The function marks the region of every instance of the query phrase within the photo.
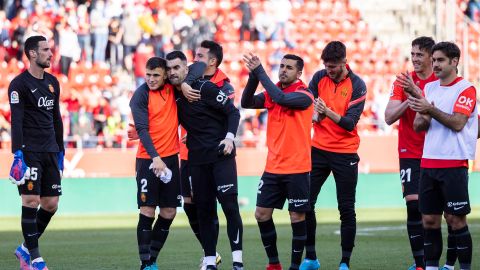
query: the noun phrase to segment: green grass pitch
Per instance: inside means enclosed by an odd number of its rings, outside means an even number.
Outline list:
[[[50,226],[40,240],[41,254],[46,260],[50,269],[56,270],[83,269],[139,269],[136,239],[137,215],[97,216],[89,216],[59,216],[54,218]],[[390,269],[406,270],[413,261],[411,257],[403,219],[405,215],[403,209],[382,209],[358,210],[358,225],[356,243],[351,262],[351,270]],[[187,224],[185,214],[179,213],[170,232],[169,237],[158,259],[159,269],[166,270],[189,269],[197,269],[201,255],[201,248]],[[338,216],[334,210],[319,210],[318,215],[319,224],[317,228],[317,250],[323,269],[337,269],[340,255],[340,244]],[[252,213],[244,213],[244,257],[245,269],[256,270],[264,269],[266,257]],[[19,218],[2,218],[0,224],[0,269],[18,269],[18,264],[12,253],[22,238],[19,228]],[[289,268],[290,257],[291,230],[288,222],[288,217],[285,211],[277,211],[275,218],[277,226],[279,254],[285,270]],[[226,234],[225,221],[222,217],[218,249],[224,260],[218,269],[231,269],[231,254]],[[471,269],[480,269],[480,262],[475,258],[480,258],[480,219],[476,216],[469,221],[474,244],[474,261]],[[444,239],[444,250],[441,263],[444,263],[446,239]]]

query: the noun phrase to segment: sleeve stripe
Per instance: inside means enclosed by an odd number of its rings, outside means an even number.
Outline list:
[[[305,94],[313,100],[314,98],[312,94],[308,91],[300,89],[296,90],[295,92],[303,93]]]
[[[348,104],[348,108],[349,108],[366,100],[366,95],[363,95],[363,96],[353,101],[352,101]]]

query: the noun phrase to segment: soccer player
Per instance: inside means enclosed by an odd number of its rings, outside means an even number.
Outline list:
[[[429,37],[420,37],[413,40],[411,44],[411,59],[414,69],[410,74],[406,73],[401,73],[393,84],[390,99],[385,112],[385,122],[390,125],[399,120],[398,137],[398,147],[400,170],[400,177],[402,188],[403,196],[406,202],[407,210],[407,231],[412,253],[415,263],[408,270],[420,270],[424,268],[423,233],[422,219],[418,204],[418,192],[420,177],[420,162],[423,151],[423,147],[425,132],[415,132],[413,129],[413,123],[416,113],[408,107],[407,97],[412,93],[416,92],[420,96],[426,83],[431,82],[437,79],[433,73],[431,49],[435,43],[433,39]]]
[[[42,36],[32,36],[25,41],[24,50],[30,64],[29,68],[13,79],[8,90],[10,101],[12,132],[12,151],[14,155],[14,161],[10,173],[10,180],[17,185],[22,201],[22,209],[21,226],[25,242],[16,249],[15,254],[20,262],[20,269],[48,270],[46,264],[40,254],[38,239],[43,234],[51,219],[58,207],[59,197],[62,193],[61,186],[61,174],[63,170],[64,153],[63,134],[63,125],[59,107],[60,88],[58,80],[52,75],[43,70],[50,67],[51,61],[53,55],[48,40]]]
[[[170,226],[176,214],[176,207],[181,206],[180,195],[180,186],[178,157],[179,147],[177,110],[175,94],[172,86],[166,83],[167,78],[166,67],[166,60],[158,57],[151,57],[146,64],[146,82],[137,89],[131,99],[130,104],[136,130],[140,139],[136,157],[137,202],[140,210],[137,232],[138,247],[141,263],[140,269],[152,270],[157,269],[156,260],[167,238]],[[152,231],[157,205],[161,209]]]
[[[461,269],[471,269],[472,251],[472,240],[467,223],[467,214],[471,212],[468,193],[468,159],[474,159],[478,129],[478,124],[476,102],[476,89],[471,83],[462,78],[457,76],[457,68],[460,57],[460,49],[452,42],[440,42],[432,47],[433,70],[438,80],[427,84],[424,89],[425,97],[421,96],[417,97],[411,96],[407,99],[411,109],[417,112],[414,121],[414,130],[419,131],[426,131],[423,153],[421,163],[421,178],[419,190],[419,204],[422,215],[424,231],[424,243],[426,270],[438,269],[439,261],[442,251],[441,216],[444,212],[448,223],[452,228],[456,243],[456,250]]]
[[[256,109],[263,108],[268,109],[267,140],[268,154],[265,170],[259,183],[257,194],[257,204],[255,214],[263,243],[269,261],[266,270],[281,270],[282,267],[279,260],[276,241],[277,235],[272,215],[275,208],[282,209],[287,198],[292,230],[291,261],[290,270],[299,269],[306,239],[306,233],[305,212],[310,211],[309,198],[309,172],[311,168],[310,157],[310,146],[311,138],[310,134],[313,111],[313,96],[306,86],[300,79],[304,64],[303,59],[298,56],[290,54],[285,55],[281,61],[278,84],[274,84],[267,75],[258,57],[250,53],[244,56],[245,63],[250,72],[248,81],[243,93],[241,103],[244,108]],[[266,90],[256,95],[254,94],[260,82]]]
[[[209,80],[218,86],[230,99],[234,100],[234,89],[227,76],[219,67],[223,59],[223,48],[216,42],[208,40],[201,41],[200,47],[196,49],[194,61],[197,62],[202,62],[206,64],[203,75],[203,79]],[[184,210],[188,218],[192,230],[200,242],[198,220],[195,206],[193,205],[188,170],[188,150],[185,144],[181,144],[180,149],[182,180],[182,194],[184,201]],[[199,99],[199,93],[191,88],[189,83],[186,82],[181,85],[182,92],[186,98],[191,101],[195,101]],[[230,244],[231,242],[237,240],[236,235],[229,235]],[[218,238],[219,224],[217,216],[215,222],[217,230],[217,240]],[[221,262],[221,258],[218,253],[216,256],[217,265]],[[181,137],[187,136],[187,134],[183,128],[181,130]],[[206,265],[203,258],[201,265],[201,269],[205,269]],[[241,257],[237,259],[241,261]],[[180,83],[177,79],[176,82]]]
[[[238,109],[234,106],[232,100],[215,84],[209,80],[199,79],[192,83],[192,88],[200,91],[200,100],[191,103],[184,95],[179,94],[177,100],[179,121],[188,133],[187,140],[189,171],[191,179],[193,198],[196,208],[198,218],[200,237],[205,255],[206,269],[216,269],[216,247],[218,230],[215,224],[217,218],[216,209],[216,199],[220,202],[227,221],[227,231],[230,241],[232,252],[234,270],[243,270],[242,249],[243,227],[238,204],[238,185],[235,156],[235,148],[233,140],[237,130],[240,117]],[[170,82],[179,89],[188,71],[187,60],[184,54],[178,50],[167,54],[168,75]]]
[[[356,232],[355,196],[358,177],[358,166],[359,158],[357,154],[360,139],[357,133],[356,126],[364,108],[366,96],[366,86],[362,79],[354,73],[347,64],[345,45],[338,41],[333,41],[327,44],[321,55],[325,68],[315,73],[308,87],[318,99],[314,107],[319,120],[314,123],[314,132],[311,151],[312,155],[312,164],[310,194],[310,211],[306,213],[307,228],[306,257],[302,264],[301,270],[319,269],[320,265],[315,253],[316,221],[314,207],[321,189],[331,172],[333,172],[336,188],[337,199],[341,222],[341,240],[342,256],[339,267],[340,270],[349,270],[350,257],[353,249]]]

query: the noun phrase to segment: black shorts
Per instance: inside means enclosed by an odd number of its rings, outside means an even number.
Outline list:
[[[145,206],[150,206],[164,208],[164,207],[175,208],[181,205],[180,184],[180,179],[178,156],[176,154],[171,156],[162,158],[162,160],[172,172],[172,177],[171,181],[165,184],[153,172],[149,167],[152,163],[152,159],[145,159],[137,158],[136,163],[137,198],[138,207]]]
[[[24,160],[26,164],[30,169],[30,179],[25,181],[25,184],[18,187],[19,193],[21,195],[39,195],[42,197],[60,196],[62,194],[61,181],[61,177],[58,165],[57,153],[45,152],[24,152]]]
[[[310,175],[308,172],[304,173],[290,174],[275,174],[264,172],[258,186],[256,206],[266,208],[273,208],[282,209],[287,198],[288,200],[288,210],[292,212],[306,212],[310,210],[309,196],[310,184]]]
[[[195,165],[190,163],[189,166],[190,171],[193,195],[193,202],[200,203],[209,202],[217,197],[220,202],[225,195],[234,195],[238,194],[238,184],[236,162],[235,158],[228,158],[230,159],[221,160],[214,163]]]
[[[421,159],[407,158],[399,158],[400,172],[400,177],[402,188],[403,197],[406,197],[408,195],[414,195],[418,194],[419,189],[420,171],[420,165]]]
[[[455,168],[441,168],[437,169],[427,168],[422,168],[421,173],[419,199],[420,210],[422,214],[433,215],[440,215],[444,212],[450,214],[460,216],[467,215],[471,211],[469,199],[468,186],[468,169],[464,167],[459,167]]]
[[[192,195],[191,178],[188,164],[188,160],[182,160],[184,159],[180,160],[180,171],[181,193],[182,197],[192,197]]]
[[[339,205],[354,209],[354,205],[356,200],[356,188],[358,180],[358,164],[360,159],[357,153],[339,153],[327,151],[312,147],[312,169],[310,177],[311,184],[310,195],[311,206],[314,208],[317,199],[323,185],[326,181],[331,173],[333,174],[336,188],[337,201]]]

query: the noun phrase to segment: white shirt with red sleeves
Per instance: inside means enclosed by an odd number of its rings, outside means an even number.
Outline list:
[[[476,91],[474,86],[469,82],[459,76],[455,81],[448,85],[441,85],[439,80],[429,83],[425,87],[425,97],[429,102],[433,102],[436,108],[448,114],[460,113],[468,116],[467,122],[461,131],[457,132],[449,128],[432,118],[430,125],[425,137],[424,150],[422,158],[421,167],[426,168],[444,168],[464,166],[468,159],[475,160],[475,155],[478,126],[478,113],[476,103]]]

